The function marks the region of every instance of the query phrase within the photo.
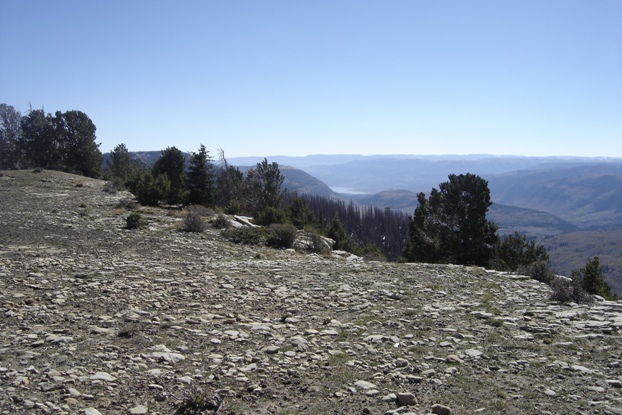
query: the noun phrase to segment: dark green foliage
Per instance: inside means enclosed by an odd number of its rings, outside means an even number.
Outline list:
[[[262,209],[268,207],[279,208],[283,197],[284,191],[281,190],[284,178],[279,169],[278,163],[275,162],[269,163],[266,158],[262,162],[257,164],[257,172],[260,184],[261,193],[260,194],[260,205]]]
[[[183,224],[183,230],[187,232],[191,232],[198,233],[205,231],[205,225],[200,215],[194,212],[189,212],[185,218]]]
[[[224,208],[225,213],[228,214],[232,215],[236,215],[240,214],[241,210],[240,204],[238,200],[232,200],[228,202],[228,203]]]
[[[540,262],[549,263],[549,256],[544,246],[538,244],[534,241],[528,241],[525,235],[521,236],[517,231],[514,235],[507,236],[497,242],[495,246],[494,256],[491,262],[494,269],[505,271],[515,271],[521,266],[527,266],[533,263]]]
[[[537,261],[527,264],[522,264],[517,267],[514,271],[522,275],[526,275],[538,281],[548,284],[550,284],[556,275],[555,271],[550,268],[548,261],[541,260],[543,261]]]
[[[21,119],[21,135],[18,141],[18,152],[21,158],[20,165],[25,166],[36,167],[82,174],[89,177],[99,177],[101,173],[102,155],[96,142],[95,125],[87,115],[80,111],[67,111],[63,113],[57,111],[55,115],[45,114],[43,110],[33,110]]]
[[[132,163],[130,155],[128,150],[125,144],[118,144],[110,153],[110,161],[107,162],[109,171],[114,178],[119,178],[124,181],[125,181],[132,171]]]
[[[168,192],[165,199],[168,204],[177,204],[182,203],[184,199],[185,181],[185,159],[182,152],[175,147],[169,147],[162,151],[159,159],[154,164],[152,168],[153,174],[156,177],[163,175],[166,176],[170,184]]]
[[[327,236],[335,241],[334,249],[342,249],[342,241],[345,241],[349,239],[345,228],[338,214],[335,214],[332,222],[330,227],[327,232]]]
[[[257,164],[256,168],[250,169],[247,173],[242,186],[242,191],[243,209],[256,217],[262,211],[267,208],[280,208],[281,203],[284,193],[281,189],[284,178],[280,172],[277,162],[269,163],[264,158],[263,162]]]
[[[0,169],[15,169],[21,167],[21,155],[19,146],[19,142],[21,135],[21,114],[13,107],[3,103],[0,106]]]
[[[46,116],[44,110],[31,110],[27,115],[22,117],[21,124],[21,128],[22,134],[19,145],[20,149],[23,153],[25,166],[36,167],[54,170],[60,170],[60,146],[56,138],[52,122],[51,115]]]
[[[281,224],[285,223],[287,219],[285,212],[274,207],[266,207],[258,214],[255,223],[261,226],[268,226],[272,224]]]
[[[201,144],[198,152],[191,155],[189,162],[188,172],[186,173],[187,203],[208,206],[214,205],[214,180],[215,174],[211,159],[204,145]]]
[[[335,244],[333,245],[333,249],[346,251],[351,253],[355,255],[362,255],[362,249],[360,245],[355,242],[349,237],[343,224],[340,219],[339,215],[336,214],[330,227],[327,232],[327,236],[335,241]]]
[[[161,174],[154,178],[152,171],[148,170],[143,172],[136,172],[129,177],[125,184],[132,194],[133,193],[136,197],[138,202],[143,205],[153,206],[157,206],[169,196],[171,186],[167,175]]]
[[[602,274],[602,267],[598,256],[593,258],[588,260],[584,267],[572,272],[572,278],[578,281],[583,289],[590,294],[598,295],[610,300],[618,299],[616,296],[612,295],[610,287],[605,281]]]
[[[494,245],[497,241],[496,226],[486,219],[486,213],[492,203],[487,182],[479,176],[471,174],[449,175],[449,181],[441,183],[438,190],[433,188],[427,200],[422,192],[418,196],[419,204],[409,225],[409,251],[403,254],[408,261],[487,266],[492,258]]]
[[[70,172],[78,172],[87,177],[97,177],[101,176],[102,155],[99,149],[99,144],[95,143],[96,136],[95,134],[96,128],[90,118],[84,113],[80,111],[69,111],[62,113],[59,110],[55,115],[53,124],[57,141],[60,147],[61,169]]]
[[[305,226],[315,223],[315,219],[313,213],[310,208],[309,204],[306,200],[301,198],[295,195],[289,202],[287,209],[289,217],[294,226],[298,229],[304,229]]]
[[[279,248],[292,248],[296,239],[297,231],[296,227],[290,224],[278,224],[274,223],[276,224],[271,224],[269,228],[272,234],[268,240],[268,245],[272,247]]]
[[[591,304],[593,301],[593,297],[585,291],[577,279],[570,279],[555,277],[550,282],[550,286],[552,290],[549,299],[552,301],[557,301],[563,303],[570,303],[572,302],[582,304]]]
[[[244,227],[240,228],[232,228],[224,230],[222,234],[228,241],[241,244],[252,245],[266,245],[268,240],[272,235],[270,229],[265,227]]]
[[[435,233],[435,219],[429,205],[424,193],[418,193],[418,199],[419,203],[415,210],[413,219],[409,219],[408,236],[404,257],[408,262],[428,262],[433,263],[442,262],[443,251],[441,247],[440,240]]]
[[[147,223],[140,213],[136,212],[131,212],[126,219],[126,228],[129,229],[139,229],[146,226]]]

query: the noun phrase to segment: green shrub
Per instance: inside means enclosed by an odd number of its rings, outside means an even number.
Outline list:
[[[154,177],[154,176],[150,170],[143,172],[139,172],[131,176],[125,183],[127,187],[136,197],[139,203],[143,205],[156,206],[162,201],[167,200],[171,192],[171,182],[165,174],[160,174]]]
[[[551,269],[546,261],[538,261],[526,265],[522,265],[518,266],[516,272],[522,275],[526,275],[536,280],[544,283],[549,284],[555,279],[556,275],[555,271]]]
[[[133,212],[128,215],[128,216],[126,220],[126,228],[129,229],[139,229],[146,226],[147,225],[147,221],[143,218],[141,214],[137,212]]]
[[[291,224],[271,224],[270,227],[271,235],[268,240],[268,245],[277,248],[292,248],[296,238],[297,230],[295,226]]]
[[[572,271],[572,275],[573,279],[576,279],[583,289],[589,293],[601,296],[608,300],[617,300],[617,296],[612,294],[610,286],[606,283],[602,274],[602,267],[598,256],[593,258],[589,259],[584,267],[577,270]]]
[[[187,232],[192,232],[199,233],[205,231],[205,225],[200,215],[194,212],[189,212],[186,216],[184,220],[183,226],[183,230]]]
[[[227,205],[225,208],[225,213],[231,215],[239,215],[241,210],[240,204],[238,200],[231,200]]]
[[[286,222],[286,216],[284,212],[276,208],[272,207],[267,207],[259,213],[256,219],[256,224],[263,226],[268,226],[272,224],[282,224]]]
[[[589,304],[593,302],[593,297],[583,289],[580,282],[576,279],[571,279],[556,277],[551,280],[550,285],[552,291],[549,298],[552,301],[557,301],[563,303],[568,303],[573,302],[581,304]]]
[[[231,225],[229,221],[225,215],[220,214],[212,221],[212,226],[217,229],[227,229],[231,227]]]
[[[229,241],[235,243],[250,245],[265,245],[271,235],[271,231],[267,228],[261,227],[245,227],[241,228],[234,228],[223,230],[222,235]]]

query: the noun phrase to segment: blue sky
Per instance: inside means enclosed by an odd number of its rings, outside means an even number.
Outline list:
[[[184,151],[196,151],[202,142],[215,155],[220,147],[228,157],[324,154],[463,154],[607,156],[622,157],[622,0],[526,0],[292,1],[166,1],[0,0],[0,100],[26,113],[30,106],[48,111],[82,110],[94,121],[103,153],[124,142],[131,151],[160,150],[173,145]]]

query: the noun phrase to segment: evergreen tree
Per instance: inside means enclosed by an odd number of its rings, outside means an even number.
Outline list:
[[[435,237],[434,221],[435,219],[424,193],[418,193],[418,205],[415,210],[413,218],[409,219],[408,236],[408,240],[404,254],[405,261],[414,262],[423,262],[434,263],[441,262],[443,252],[440,246],[440,240]]]
[[[188,192],[187,200],[189,204],[195,204],[207,206],[214,204],[214,171],[210,156],[202,143],[198,152],[191,155],[189,162],[189,168],[186,177],[186,184]]]
[[[338,214],[336,214],[331,225],[327,232],[327,236],[335,241],[333,248],[339,250],[343,250],[351,253],[357,255],[362,255],[363,252],[361,246],[359,245],[350,238]]]
[[[492,261],[493,268],[505,271],[516,271],[522,266],[528,266],[537,262],[549,263],[549,256],[544,246],[538,244],[534,241],[527,241],[526,236],[515,232],[515,234],[507,236],[497,242],[495,249],[494,257]]]
[[[58,110],[52,119],[54,134],[60,154],[60,169],[69,172],[77,172],[88,177],[97,177],[101,176],[102,155],[99,149],[99,144],[95,143],[96,137],[95,133],[96,129],[94,124],[86,114],[80,111],[67,111],[62,113]]]
[[[301,198],[296,195],[289,201],[288,209],[289,216],[293,225],[298,229],[303,229],[307,225],[313,224],[315,222],[313,213],[310,209],[309,203],[305,200]]]
[[[102,155],[96,142],[96,127],[87,115],[80,111],[68,111],[64,113],[57,111],[55,115],[45,114],[43,110],[31,110],[21,121],[21,138],[19,142],[19,150],[23,153],[25,165],[32,167],[40,167],[48,169],[79,173],[89,177],[98,177],[101,173]]]
[[[610,286],[606,283],[602,274],[602,267],[600,263],[599,257],[594,257],[593,259],[589,259],[583,268],[581,268],[572,272],[572,278],[580,282],[583,289],[590,294],[598,295],[611,300],[617,299],[617,296],[612,295]]]
[[[60,170],[61,151],[51,120],[51,116],[47,116],[43,110],[31,110],[26,116],[22,117],[21,124],[22,135],[19,144],[19,148],[23,152],[25,165],[29,167],[36,167],[54,170]]]
[[[285,177],[282,175],[276,162],[268,163],[267,159],[264,159],[261,163],[257,163],[257,176],[259,180],[260,192],[260,209],[269,208],[279,208],[283,197],[284,191],[280,191]]]
[[[132,170],[132,163],[130,155],[128,150],[125,144],[121,143],[116,146],[110,153],[110,161],[107,162],[108,168],[110,169],[112,176],[125,180],[130,174]]]
[[[150,206],[157,206],[170,195],[171,185],[167,175],[165,174],[160,174],[154,177],[152,170],[148,170],[142,171],[136,171],[130,175],[125,184],[131,193],[135,195],[139,204]]]
[[[152,168],[153,176],[157,178],[160,175],[166,175],[170,184],[170,190],[166,198],[166,201],[171,204],[178,204],[184,202],[185,184],[185,159],[183,153],[175,147],[169,147],[162,151],[159,159],[154,164]]]
[[[19,147],[19,142],[21,135],[21,114],[13,107],[4,103],[0,105],[0,169],[13,169],[21,167],[21,155]]]
[[[419,205],[415,212],[414,218],[410,221],[409,232],[411,252],[405,252],[405,258],[412,261],[452,263],[457,264],[487,266],[492,258],[494,245],[498,238],[496,232],[497,226],[486,220],[486,213],[491,204],[490,195],[487,182],[478,176],[471,174],[449,175],[449,181],[441,183],[438,190],[433,188],[428,199],[422,194],[418,195]]]

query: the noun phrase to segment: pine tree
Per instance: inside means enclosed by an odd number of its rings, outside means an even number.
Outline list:
[[[572,278],[580,282],[583,289],[588,293],[601,296],[607,299],[616,299],[617,297],[612,294],[610,286],[606,283],[602,274],[602,267],[600,264],[599,256],[592,259],[588,259],[584,267],[572,272]]]
[[[498,238],[496,233],[497,227],[486,219],[486,214],[491,204],[490,193],[487,182],[480,177],[472,174],[452,175],[447,182],[440,183],[438,190],[433,188],[428,199],[423,193],[418,194],[419,203],[409,227],[410,252],[405,252],[405,258],[412,261],[487,266],[492,258],[494,246]]]
[[[161,152],[161,156],[154,164],[152,168],[153,175],[156,179],[160,175],[166,175],[170,185],[170,190],[166,198],[166,201],[171,204],[178,204],[184,202],[185,184],[185,159],[181,151],[174,147],[169,147]]]
[[[186,186],[188,191],[187,202],[190,204],[195,204],[209,206],[214,204],[214,169],[208,152],[202,143],[198,152],[191,155],[189,162],[189,167],[186,176]]]
[[[130,155],[128,150],[125,144],[121,143],[116,146],[110,153],[110,161],[107,162],[108,168],[110,169],[112,176],[124,180],[128,177],[132,170],[132,163]]]

